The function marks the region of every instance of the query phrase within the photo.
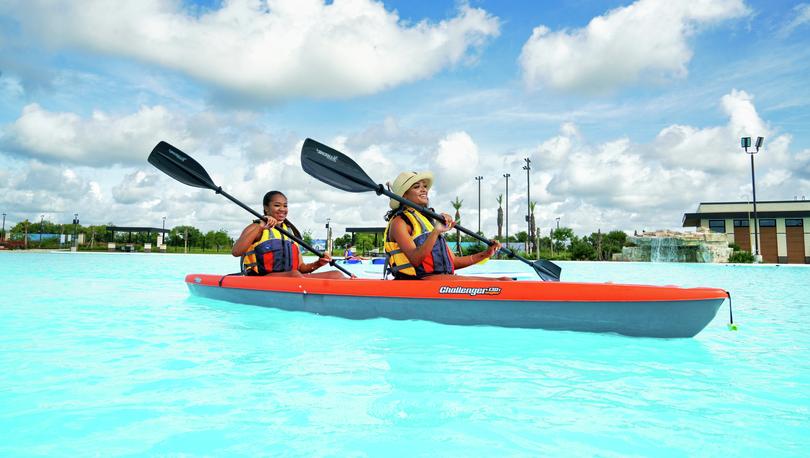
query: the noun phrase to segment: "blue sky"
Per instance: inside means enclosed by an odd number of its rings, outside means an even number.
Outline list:
[[[319,235],[328,216],[337,226],[381,225],[387,202],[371,194],[346,194],[313,180],[302,172],[297,159],[303,139],[309,136],[350,154],[378,182],[392,180],[400,170],[431,169],[436,175],[431,204],[447,211],[456,195],[463,199],[462,220],[473,229],[479,217],[475,176],[482,175],[482,222],[485,233],[495,233],[496,197],[505,191],[504,173],[509,173],[510,233],[523,229],[527,189],[523,158],[532,158],[531,197],[537,204],[538,226],[547,231],[558,217],[577,232],[679,228],[683,212],[693,211],[700,201],[745,200],[751,195],[749,161],[738,145],[740,135],[766,136],[765,149],[756,156],[759,200],[788,200],[810,194],[810,89],[806,82],[810,64],[810,3],[742,0],[664,1],[399,1],[395,2],[298,0],[207,2],[149,0],[138,2],[7,0],[0,4],[0,203],[9,225],[26,218],[68,223],[77,211],[84,224],[159,225],[164,215],[169,226],[192,224],[205,230],[224,228],[235,236],[251,216],[221,197],[176,183],[145,162],[150,149],[164,139],[200,160],[218,184],[256,209],[267,189],[282,189],[290,198],[292,220]]]

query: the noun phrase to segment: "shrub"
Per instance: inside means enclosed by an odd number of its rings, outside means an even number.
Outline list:
[[[734,251],[727,262],[732,263],[754,263],[754,256],[750,252],[746,251]]]

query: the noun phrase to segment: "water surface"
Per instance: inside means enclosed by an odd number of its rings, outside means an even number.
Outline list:
[[[192,298],[183,283],[185,273],[229,273],[237,269],[231,256],[0,252],[0,456],[84,455],[357,456],[533,456],[555,454],[586,456],[807,456],[810,439],[810,291],[810,269],[803,266],[749,266],[612,263],[562,263],[564,280],[721,287],[732,292],[738,332],[727,331],[728,307],[724,304],[715,320],[694,339],[656,339],[570,332],[451,326],[427,322],[379,320],[358,321]],[[491,261],[475,268],[480,273],[531,278],[535,274],[517,261]],[[377,277],[380,265],[348,265],[362,276]]]

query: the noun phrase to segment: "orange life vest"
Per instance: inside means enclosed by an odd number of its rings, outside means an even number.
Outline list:
[[[384,234],[384,247],[386,255],[386,271],[394,274],[395,278],[414,278],[419,279],[431,274],[454,273],[453,256],[444,238],[440,234],[430,253],[426,255],[421,264],[417,266],[412,265],[397,243],[393,239],[390,234],[391,225],[396,217],[401,216],[412,229],[411,237],[414,243],[418,247],[424,244],[426,239],[434,228],[430,220],[414,209],[408,207],[390,218],[388,226]]]

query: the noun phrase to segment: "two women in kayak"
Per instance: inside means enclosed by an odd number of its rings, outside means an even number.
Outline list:
[[[482,277],[458,276],[454,271],[487,260],[500,248],[500,243],[496,241],[484,251],[467,256],[455,257],[442,235],[456,226],[449,214],[442,213],[443,221],[434,221],[413,208],[401,204],[392,198],[389,205],[391,209],[386,215],[388,225],[384,233],[384,247],[386,255],[386,274],[390,273],[397,279],[440,279],[444,277],[456,279],[482,279]],[[245,228],[233,247],[232,255],[242,257],[242,271],[248,275],[299,276],[305,275],[327,278],[345,278],[340,272],[334,271],[319,273],[312,273],[332,260],[329,252],[311,264],[304,263],[301,251],[296,243],[284,235],[284,231],[291,232],[300,239],[300,232],[287,218],[288,209],[287,198],[280,191],[270,191],[263,197],[265,220],[256,220]],[[428,193],[434,179],[430,172],[402,172],[389,187],[392,192],[424,207],[429,204]],[[512,280],[508,276],[499,280]]]

